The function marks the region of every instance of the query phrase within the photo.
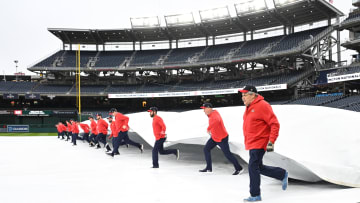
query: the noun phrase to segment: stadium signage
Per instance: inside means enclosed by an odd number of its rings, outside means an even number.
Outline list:
[[[14,115],[22,115],[22,110],[14,110]]]
[[[171,92],[151,93],[140,93],[120,94],[108,94],[108,98],[144,98],[163,97],[179,97],[194,96],[209,95],[228,94],[236,94],[238,90],[236,89],[224,89],[222,90],[214,90],[198,91],[178,92]]]
[[[177,92],[171,92],[151,93],[138,93],[118,94],[108,94],[108,98],[112,99],[119,98],[145,98],[166,97],[182,97],[193,96],[214,95],[235,94],[239,93],[238,92],[238,88],[234,88],[232,89],[208,90],[198,91]],[[269,91],[276,90],[287,89],[287,85],[285,84],[278,84],[280,85],[259,86],[257,86],[259,92],[260,91]]]
[[[22,111],[22,115],[18,115],[21,116],[48,116],[53,112],[51,111]]]
[[[355,74],[350,74],[335,76],[327,76],[328,83],[332,83],[345,81],[356,80],[360,79],[360,73],[353,73]]]
[[[17,94],[13,94],[9,93],[11,94],[3,94],[3,99],[8,99],[12,100],[15,99],[19,99],[19,95]]]
[[[53,114],[57,114],[68,115],[74,115],[78,113],[74,111],[53,111]]]
[[[29,125],[7,125],[7,132],[29,132]]]
[[[32,100],[39,100],[40,98],[40,94],[25,94],[25,99]]]
[[[0,115],[12,114],[12,111],[2,110],[0,111]]]
[[[287,84],[277,84],[275,85],[260,86],[256,86],[257,90],[260,91],[267,91],[280,90],[287,89]]]

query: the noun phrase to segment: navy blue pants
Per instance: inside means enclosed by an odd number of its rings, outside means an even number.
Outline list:
[[[82,140],[84,140],[88,142],[90,142],[89,139],[89,133],[83,133],[83,137]]]
[[[153,166],[155,167],[159,167],[158,158],[158,154],[160,153],[162,155],[174,154],[175,155],[177,154],[177,150],[175,149],[171,149],[165,150],[163,146],[164,142],[165,142],[166,138],[162,138],[160,139],[155,141],[154,147],[152,151]]]
[[[71,139],[70,138],[71,132],[65,132],[66,134],[67,140]]]
[[[262,160],[265,153],[265,149],[251,149],[249,152],[250,158],[248,167],[250,179],[250,193],[252,197],[256,196],[261,195],[260,190],[260,185],[261,181],[260,178],[260,174],[280,180],[282,180],[285,176],[286,171],[283,169],[279,167],[275,167],[263,165],[263,164]]]
[[[206,169],[211,170],[213,170],[212,169],[211,150],[217,145],[218,145],[224,154],[227,159],[234,165],[235,170],[241,170],[242,168],[235,157],[233,155],[230,150],[228,142],[228,138],[230,136],[227,136],[227,137],[222,139],[221,142],[216,142],[211,138],[208,140],[204,148],[205,159],[207,164]]]
[[[72,143],[73,141],[72,142],[73,134],[72,132],[68,132],[68,134],[71,140]]]
[[[125,143],[123,144],[127,144],[138,147],[139,148],[142,146],[138,143],[131,140],[130,139],[128,135],[128,131],[122,132],[121,130],[118,135],[119,141],[120,144],[122,140]]]
[[[95,141],[96,135],[93,133],[92,132],[89,138],[90,142],[96,143],[96,139]]]
[[[112,141],[113,149],[112,154],[116,154],[120,152],[118,150],[121,145],[125,145],[126,144],[125,141],[121,140],[120,139],[119,135],[118,137],[112,137]]]
[[[78,137],[78,134],[76,133],[72,133],[72,142],[75,146],[76,145],[76,141]]]
[[[99,143],[100,142],[104,144],[105,147],[106,143],[106,135],[105,135],[101,133],[100,133],[96,136],[95,140],[96,142],[94,143]]]
[[[58,132],[58,137],[59,139],[61,135],[62,139],[64,139],[64,137],[65,131],[61,132]]]

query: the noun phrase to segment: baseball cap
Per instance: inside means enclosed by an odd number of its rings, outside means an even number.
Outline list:
[[[111,108],[109,111],[109,113],[111,113],[118,112],[116,108]]]
[[[204,109],[207,108],[213,108],[212,104],[210,103],[204,103],[200,108]]]
[[[156,107],[150,107],[150,109],[146,111],[151,112],[153,111],[156,112],[158,111],[158,108]]]
[[[101,116],[102,118],[102,114],[101,113],[97,113],[96,116]]]
[[[255,86],[250,85],[246,85],[244,88],[239,90],[239,92],[245,93],[250,92],[257,93],[257,90]]]

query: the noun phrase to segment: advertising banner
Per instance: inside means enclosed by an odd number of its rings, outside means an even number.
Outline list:
[[[7,132],[29,132],[29,125],[7,125]]]

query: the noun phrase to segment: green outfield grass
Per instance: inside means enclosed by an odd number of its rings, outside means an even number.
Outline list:
[[[57,136],[57,133],[0,133],[0,136]]]

